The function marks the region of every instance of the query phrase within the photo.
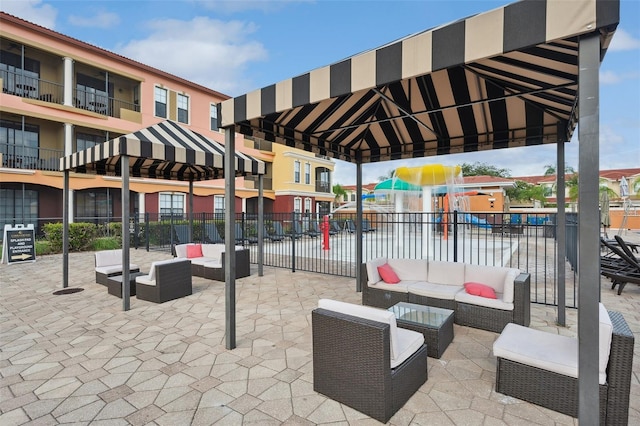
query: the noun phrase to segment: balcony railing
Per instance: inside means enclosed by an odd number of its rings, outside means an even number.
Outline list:
[[[330,183],[325,181],[316,181],[316,183],[315,187],[316,192],[329,193],[331,193],[331,190]]]
[[[59,104],[63,104],[63,85],[55,82],[44,80],[17,72],[1,70],[0,74],[3,84],[3,92],[9,94],[25,98],[36,99]]]
[[[58,150],[43,148],[22,147],[16,144],[0,144],[0,154],[2,161],[2,167],[29,170],[34,170],[59,171],[59,160],[64,154],[63,150]]]
[[[272,182],[272,178],[263,177],[263,189],[266,190],[272,190],[273,188]],[[258,176],[251,175],[245,177],[245,181],[250,181],[254,183],[254,188],[258,189]]]
[[[31,99],[35,99],[51,103],[64,104],[64,86],[61,84],[41,79],[18,72],[14,72],[5,70],[0,70],[0,76],[2,79],[2,89],[4,93]],[[140,112],[140,105],[107,96],[105,92],[89,91],[74,89],[73,106],[100,114],[116,118],[120,118],[120,112],[121,108],[127,109],[136,112]]]

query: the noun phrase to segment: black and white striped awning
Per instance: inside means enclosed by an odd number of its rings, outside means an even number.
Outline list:
[[[130,133],[60,159],[60,170],[66,170],[82,173],[90,173],[121,176],[121,155],[129,155],[130,176],[187,181],[196,181],[221,178],[224,176],[224,165],[225,147],[219,143],[170,121],[165,121],[135,132]],[[235,151],[235,174],[240,176],[265,174],[265,166],[264,162],[242,153]]]
[[[569,141],[576,126],[579,37],[595,33],[600,35],[602,58],[619,21],[619,0],[525,0],[413,35],[333,64],[225,101],[218,105],[221,127],[234,126],[240,133],[353,162],[370,162]]]

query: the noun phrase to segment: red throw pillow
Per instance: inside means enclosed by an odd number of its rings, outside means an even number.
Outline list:
[[[469,294],[492,299],[497,299],[495,292],[495,290],[491,287],[481,283],[471,282],[464,283],[465,291]]]
[[[388,263],[383,265],[378,267],[378,272],[385,283],[391,284],[395,284],[401,281]]]
[[[202,252],[202,248],[201,244],[194,244],[192,245],[187,245],[187,258],[196,258],[201,257],[203,256]]]

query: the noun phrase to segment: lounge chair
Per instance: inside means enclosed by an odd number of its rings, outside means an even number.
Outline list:
[[[263,231],[264,235],[264,239],[267,240],[274,242],[280,242],[284,240],[284,236],[281,236],[271,232],[269,232],[269,227],[268,229],[267,225],[262,225],[264,226]]]
[[[344,228],[347,232],[351,233],[355,233],[356,231],[356,227],[354,221],[350,219],[347,219],[345,222]]]
[[[369,220],[364,218],[362,224],[363,222],[362,231],[365,232],[375,232],[376,230],[376,228],[371,227],[371,224]]]
[[[601,257],[601,274],[612,281],[612,290],[618,285],[618,295],[620,295],[627,283],[631,283],[640,285],[640,263],[637,262],[635,257],[630,257],[626,252],[601,238],[601,243],[611,251],[616,257]]]
[[[336,220],[331,220],[330,223],[329,235],[334,235],[338,234],[342,232],[342,229],[339,224]]]
[[[309,224],[309,228],[306,232],[307,235],[313,238],[317,237],[322,234],[319,225],[317,221],[310,221]]]
[[[204,223],[204,237],[205,243],[214,244],[223,243],[224,239],[220,235],[218,231],[217,227],[215,223]]]
[[[177,244],[185,244],[191,242],[189,236],[189,225],[183,224],[179,225],[174,225],[173,227],[175,235],[178,241],[174,241],[176,245]]]
[[[249,244],[255,244],[258,242],[257,237],[247,237],[241,223],[235,223],[235,240],[236,244],[240,245]]]

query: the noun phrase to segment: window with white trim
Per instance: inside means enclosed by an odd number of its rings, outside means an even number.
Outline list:
[[[156,86],[154,89],[155,111],[155,117],[167,118],[167,90]]]
[[[218,123],[217,110],[216,104],[210,104],[210,129],[213,131],[219,131]]]
[[[309,163],[305,163],[304,171],[305,175],[305,184],[310,184],[311,169],[311,165]]]
[[[178,94],[177,97],[177,116],[178,122],[188,124],[189,120],[189,99],[186,95]]]
[[[296,197],[295,199],[294,197],[294,212],[297,213],[301,213],[302,204],[302,200],[300,197]]]
[[[312,211],[312,199],[310,198],[305,198],[304,205],[305,203],[305,213],[311,213]]]
[[[224,196],[220,195],[215,195],[214,198],[214,213],[219,214],[220,214],[224,213],[225,209],[225,200]]]
[[[172,217],[175,219],[182,219],[184,212],[184,204],[185,194],[181,193],[159,193],[159,208],[160,216],[161,220],[167,220]]]
[[[295,162],[294,160],[294,182],[296,183],[300,183],[300,161],[296,160]]]

